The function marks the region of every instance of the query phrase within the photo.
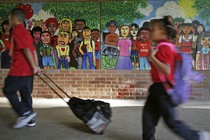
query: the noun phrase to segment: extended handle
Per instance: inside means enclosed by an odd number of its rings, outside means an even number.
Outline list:
[[[35,74],[50,88],[53,92],[54,90],[54,93],[58,96],[64,101],[67,103],[59,93],[49,84],[38,74]],[[56,85],[57,88],[59,86],[56,84],[55,83],[56,82],[51,81],[53,80],[49,79],[49,77],[48,77],[44,74],[50,81],[52,82],[54,82],[52,83]],[[67,93],[66,94],[60,87],[59,88],[66,96],[70,98],[69,94],[68,96]]]

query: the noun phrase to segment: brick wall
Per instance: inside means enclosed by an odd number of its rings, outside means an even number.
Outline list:
[[[144,99],[147,95],[147,88],[151,83],[149,73],[148,71],[127,71],[105,70],[76,70],[72,71],[68,70],[49,70],[45,71],[53,80],[71,96],[86,98],[92,98],[115,99]],[[206,101],[210,100],[210,71],[202,71],[207,77],[205,81],[194,86],[192,95],[190,100],[199,100]],[[38,77],[35,77],[34,86],[34,90],[33,95],[34,97],[53,98],[58,98]],[[7,70],[0,70],[0,88],[2,88],[4,79],[8,72]],[[4,96],[3,95],[1,90],[0,96]],[[66,95],[60,94],[64,97]]]

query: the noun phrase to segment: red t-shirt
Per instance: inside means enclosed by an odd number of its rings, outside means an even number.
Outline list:
[[[156,55],[156,58],[160,61],[166,64],[170,65],[171,72],[170,73],[167,77],[167,81],[168,80],[172,83],[174,83],[174,74],[175,60],[175,56],[176,56],[175,52],[173,52],[169,46],[163,45],[164,46],[160,46],[158,51]],[[156,67],[155,67],[153,63],[151,63],[151,74],[153,82],[161,82],[161,79],[159,77],[158,71]],[[169,42],[168,40],[164,40],[164,42]]]
[[[148,54],[150,47],[150,41],[142,42],[144,41],[138,41],[137,46],[139,53],[139,57],[147,57],[148,55]]]
[[[9,50],[11,46],[11,36],[9,35],[2,34],[2,37],[1,38],[3,42],[4,43],[7,50]]]
[[[101,42],[97,41],[95,43],[95,51],[99,51],[100,47],[100,43]]]
[[[23,50],[25,48],[29,48],[31,51],[33,56],[33,53],[35,49],[33,45],[33,40],[30,34],[26,29],[24,26],[24,24],[18,24],[13,28],[13,32],[12,37],[13,35],[14,44],[12,60],[11,66],[9,74],[11,76],[30,76],[34,75],[33,69],[25,56]]]

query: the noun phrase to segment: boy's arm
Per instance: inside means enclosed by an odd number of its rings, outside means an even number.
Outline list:
[[[34,74],[41,72],[40,71],[39,67],[37,67],[39,66],[35,64],[37,63],[38,65],[38,60],[35,60],[34,59],[30,49],[29,48],[25,48],[24,47],[23,52],[26,58],[30,64],[31,66],[34,70]],[[37,55],[35,53],[35,58],[37,59]]]
[[[39,67],[38,60],[38,58],[36,50],[33,51],[34,55],[34,60],[36,67]]]
[[[60,59],[60,55],[59,46],[57,45],[56,47],[58,59]]]
[[[84,54],[84,53],[81,48],[83,44],[83,41],[82,41],[79,47],[79,51],[83,56]]]
[[[95,52],[95,43],[92,39],[91,42],[92,40],[92,45],[93,49],[92,47],[93,55],[93,60],[95,65],[96,65]]]

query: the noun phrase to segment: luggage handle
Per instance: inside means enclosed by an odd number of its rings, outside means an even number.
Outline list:
[[[64,101],[68,104],[68,102],[66,102],[62,96],[49,84],[37,73],[36,75],[49,87],[53,92],[54,90],[54,93],[58,96]],[[61,88],[46,74],[44,73],[42,74],[49,80],[62,92],[69,98],[71,99],[71,97]]]

